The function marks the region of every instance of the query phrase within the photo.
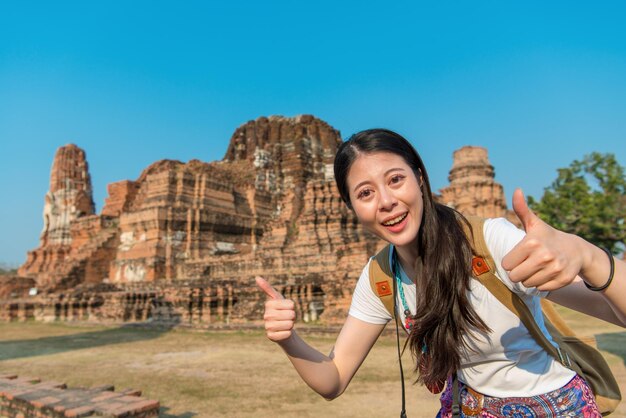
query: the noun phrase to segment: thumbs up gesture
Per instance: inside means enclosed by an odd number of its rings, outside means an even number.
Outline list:
[[[510,279],[515,282],[522,282],[525,287],[536,287],[540,290],[545,291],[555,290],[571,283],[580,271],[583,264],[583,240],[575,235],[565,233],[554,228],[541,220],[527,205],[524,195],[520,189],[516,189],[513,196],[513,208],[527,234],[502,260],[502,267],[509,272]]]
[[[255,280],[260,289],[266,294],[268,298],[265,304],[264,322],[267,336],[271,341],[278,342],[284,341],[291,337],[296,317],[295,308],[295,303],[291,300],[287,300],[264,279],[256,276]]]

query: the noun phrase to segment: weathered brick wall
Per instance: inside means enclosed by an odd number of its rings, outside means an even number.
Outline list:
[[[44,418],[95,417],[110,417],[149,418],[158,416],[159,401],[141,398],[141,391],[131,389],[115,392],[113,386],[106,386],[86,389],[68,388],[66,384],[58,382],[43,382],[37,378],[19,377],[15,375],[0,373],[0,416],[10,418],[27,418],[31,417]]]

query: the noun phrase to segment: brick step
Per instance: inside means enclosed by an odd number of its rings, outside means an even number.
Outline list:
[[[114,391],[114,386],[108,385],[93,388],[69,388],[63,383],[51,381],[46,382],[34,377],[22,377],[12,374],[0,372],[0,416],[11,418],[34,416],[43,418],[98,417],[109,417],[148,418],[157,417],[159,410],[159,401],[141,398],[141,390],[129,389]]]

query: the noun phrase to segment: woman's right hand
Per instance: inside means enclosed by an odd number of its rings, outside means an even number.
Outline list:
[[[272,341],[279,343],[288,339],[292,336],[294,324],[296,317],[294,301],[286,299],[264,279],[257,276],[255,279],[257,284],[269,298],[265,303],[264,322],[267,337]]]
[[[340,395],[345,389],[386,325],[370,324],[349,315],[338,337],[334,347],[329,356],[323,354],[303,341],[293,329],[296,317],[294,300],[287,300],[264,279],[256,276],[256,283],[268,297],[265,306],[264,320],[267,337],[272,341],[278,343],[285,352],[299,374],[310,387],[326,399],[333,399]]]

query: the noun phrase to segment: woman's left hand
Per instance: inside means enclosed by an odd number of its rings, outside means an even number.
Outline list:
[[[581,270],[585,262],[584,258],[586,253],[584,250],[586,242],[580,237],[557,230],[540,219],[527,205],[524,195],[520,189],[516,189],[513,196],[513,209],[522,223],[527,235],[502,259],[502,267],[509,272],[510,279],[515,282],[522,282],[525,287],[535,287],[543,291],[551,291],[568,285],[574,280]]]

